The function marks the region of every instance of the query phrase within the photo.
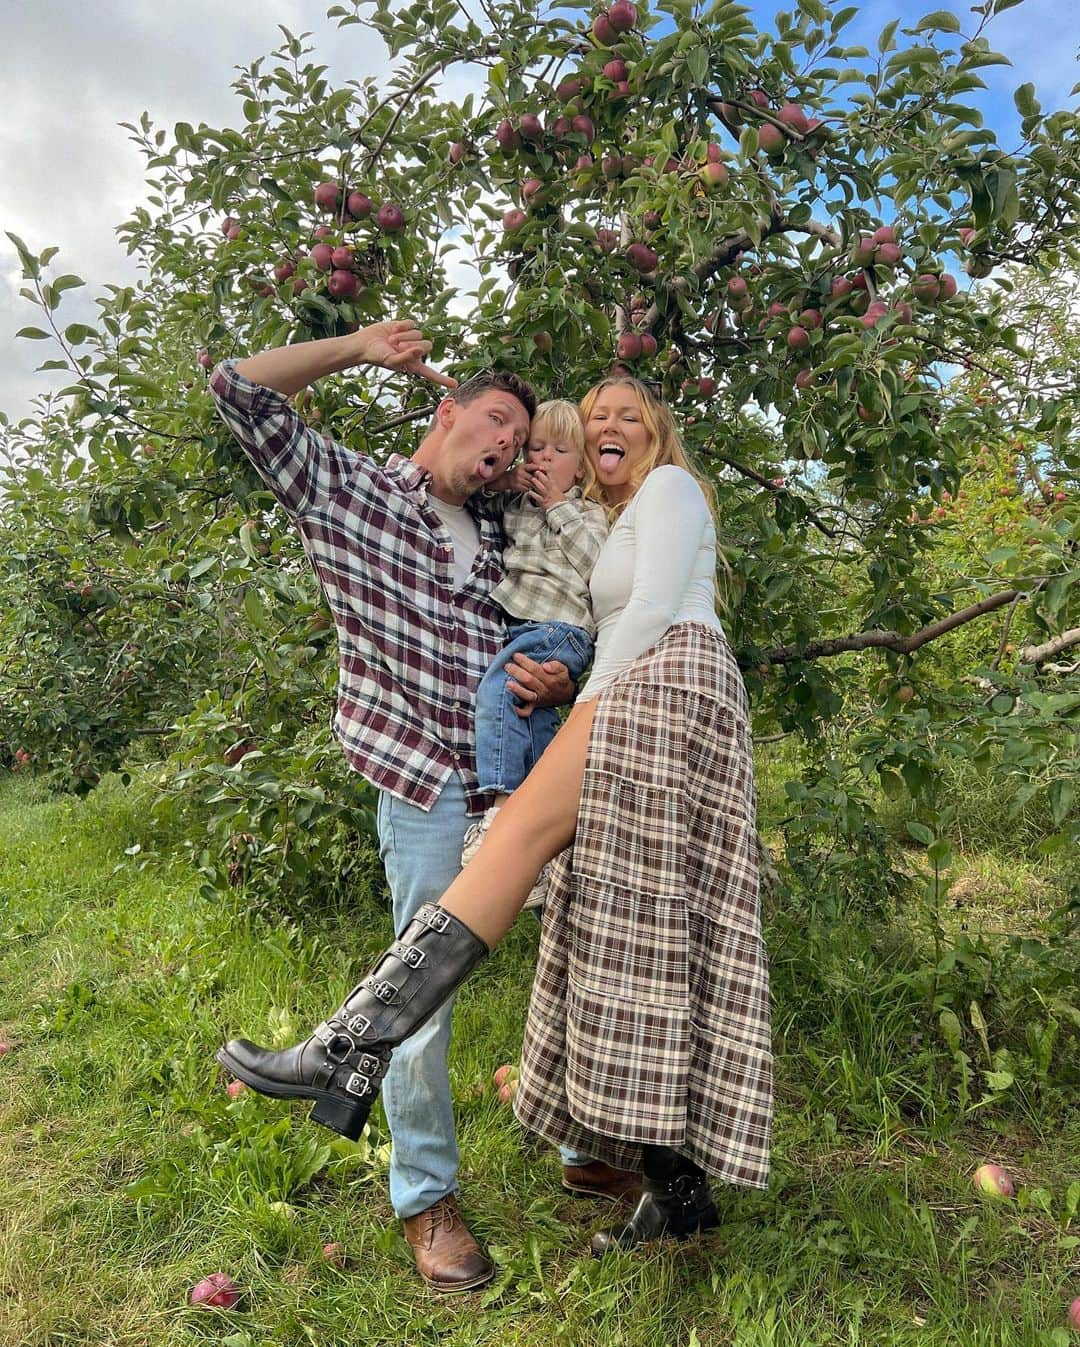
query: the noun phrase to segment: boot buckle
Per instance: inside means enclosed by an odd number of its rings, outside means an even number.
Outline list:
[[[316,1038],[323,1044],[328,1057],[338,1062],[343,1062],[357,1050],[358,1046],[349,1033],[328,1023],[324,1022],[315,1029],[312,1036]]]
[[[389,1006],[395,1004],[398,998],[399,988],[388,980],[378,980],[372,979],[366,985],[373,996],[384,1004]]]
[[[365,1097],[372,1093],[371,1086],[371,1081],[369,1077],[358,1072],[353,1072],[345,1084],[344,1088],[346,1092],[359,1097]]]
[[[434,931],[441,933],[447,929],[450,921],[450,914],[440,907],[433,905],[427,905],[417,913],[417,917],[425,922]]]
[[[367,1036],[371,1028],[371,1023],[370,1019],[362,1015],[359,1014],[348,1017],[342,1017],[346,1028],[356,1037],[363,1038]]]
[[[409,968],[418,969],[427,961],[425,952],[414,946],[401,942],[397,942],[392,946],[391,953]]]
[[[368,1077],[378,1077],[384,1069],[384,1062],[377,1057],[366,1053],[361,1055],[355,1063],[355,1073]]]

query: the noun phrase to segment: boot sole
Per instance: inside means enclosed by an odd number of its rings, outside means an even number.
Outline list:
[[[642,1246],[660,1243],[666,1240],[673,1240],[677,1242],[685,1242],[705,1234],[719,1226],[719,1215],[714,1207],[702,1213],[700,1221],[691,1229],[683,1231],[667,1230],[645,1239],[635,1239],[622,1244],[614,1240],[601,1249],[591,1247],[590,1251],[593,1257],[603,1257],[610,1253],[631,1251]]]
[[[314,1102],[309,1116],[311,1120],[352,1141],[358,1141],[368,1118],[373,1100],[365,1104],[343,1100],[340,1096],[302,1085],[282,1086],[253,1072],[241,1064],[223,1048],[216,1053],[216,1060],[234,1077],[240,1080],[257,1092],[269,1097],[289,1099],[306,1099]]]

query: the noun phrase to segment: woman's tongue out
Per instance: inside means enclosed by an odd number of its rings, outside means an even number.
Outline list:
[[[598,462],[601,468],[609,471],[615,469],[624,457],[624,451],[619,447],[611,445],[603,445],[599,447]]]

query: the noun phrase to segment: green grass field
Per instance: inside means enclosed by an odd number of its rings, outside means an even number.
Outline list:
[[[947,1109],[947,1085],[915,1074],[903,960],[915,937],[901,912],[888,933],[842,924],[814,935],[774,918],[769,931],[777,992],[778,1112],[772,1188],[761,1194],[717,1193],[723,1226],[704,1241],[596,1262],[583,1252],[610,1209],[562,1194],[556,1154],[521,1131],[490,1085],[493,1068],[516,1057],[537,932],[527,915],[459,999],[452,1066],[463,1156],[462,1207],[500,1265],[497,1280],[479,1294],[433,1299],[415,1276],[386,1197],[387,1137],[378,1131],[354,1147],[253,1093],[230,1100],[212,1054],[227,1030],[284,1042],[319,1017],[390,933],[383,894],[359,892],[351,909],[312,914],[300,925],[247,912],[243,894],[206,898],[198,878],[155,836],[145,796],[112,780],[84,802],[48,798],[24,780],[0,788],[0,1030],[14,1047],[0,1059],[0,1342],[5,1347],[222,1343],[234,1347],[380,1347],[384,1344],[631,1345],[638,1347],[788,1346],[1064,1347],[1066,1305],[1080,1293],[1080,1114],[1055,1107],[1044,1116],[1032,1098],[1010,1110]],[[1039,885],[1005,862],[974,855],[961,868],[972,911],[991,924],[1000,891],[1004,927]],[[188,1308],[189,1287],[212,1271],[227,1270],[246,1292],[231,1312]],[[1021,1186],[1017,1201],[979,1200],[970,1181],[976,1164],[991,1159],[1009,1166]],[[349,1266],[334,1270],[320,1256],[325,1241],[344,1243]],[[807,979],[804,962],[813,937],[821,976]]]

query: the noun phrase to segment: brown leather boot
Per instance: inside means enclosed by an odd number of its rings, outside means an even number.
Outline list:
[[[575,1195],[617,1202],[628,1200],[637,1201],[641,1194],[642,1174],[632,1171],[617,1169],[601,1161],[595,1160],[581,1166],[563,1165],[562,1187]]]
[[[417,1268],[424,1282],[434,1291],[445,1294],[470,1290],[487,1282],[493,1277],[495,1269],[465,1224],[453,1194],[448,1194],[420,1213],[403,1221],[404,1235],[413,1252]]]

